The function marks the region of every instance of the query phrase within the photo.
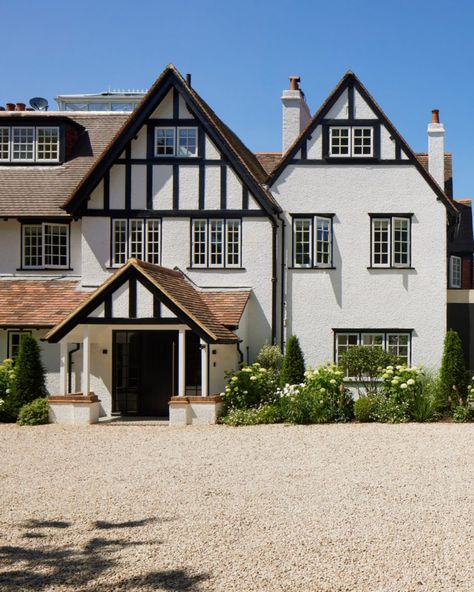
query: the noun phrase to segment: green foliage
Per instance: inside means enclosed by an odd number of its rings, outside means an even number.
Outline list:
[[[353,377],[357,382],[357,386],[359,394],[369,394],[378,392],[380,369],[388,366],[397,364],[398,360],[395,356],[386,352],[380,347],[356,346],[348,349],[348,351],[341,355],[339,363],[344,370],[347,376]]]
[[[410,418],[410,402],[407,400],[399,400],[379,394],[375,396],[376,400],[374,415],[374,419],[383,423],[401,423],[408,422]]]
[[[267,404],[257,408],[245,409],[232,409],[221,419],[221,423],[230,426],[237,426],[278,423],[278,422],[282,421],[281,411],[278,405],[272,404]]]
[[[15,377],[15,371],[12,359],[5,359],[4,361],[0,366],[0,422],[15,422],[18,411],[13,394],[13,384]]]
[[[374,421],[377,413],[377,406],[378,400],[376,396],[370,395],[361,395],[354,403],[354,415],[356,419],[360,422],[369,422]]]
[[[28,425],[32,426],[46,424],[48,423],[48,400],[45,398],[38,398],[29,403],[23,405],[18,415],[17,423],[22,426]]]
[[[382,382],[381,392],[376,398],[376,409],[374,414],[374,418],[379,421],[386,423],[399,423],[409,421],[412,417],[415,401],[417,398],[421,400],[422,394],[422,372],[416,367],[411,368],[404,365],[400,365],[394,366],[390,365],[383,369],[381,376]]]
[[[12,389],[18,411],[24,405],[40,397],[44,397],[47,393],[45,383],[45,373],[41,358],[40,348],[37,341],[31,335],[26,335],[21,341],[19,350],[15,365],[15,378],[13,382]]]
[[[290,336],[287,341],[285,354],[281,368],[280,379],[280,383],[283,387],[287,384],[293,385],[302,383],[304,379],[305,369],[305,365],[303,353],[300,346],[298,338],[295,336]]]
[[[228,383],[224,392],[221,394],[226,410],[256,408],[263,404],[272,403],[275,399],[275,395],[277,386],[274,374],[261,366],[258,362],[234,372],[226,373]]]
[[[343,373],[335,365],[327,365],[314,370],[305,371],[305,381],[298,385],[287,385],[278,391],[282,416],[287,421],[300,424],[317,423],[342,422],[349,421],[353,416],[353,401],[349,391],[343,386]]]
[[[420,391],[415,396],[413,402],[411,416],[414,421],[419,422],[430,422],[439,419],[440,415],[439,390],[440,384],[439,377],[428,373],[420,373],[419,377]]]
[[[277,370],[275,371],[280,371],[284,358],[279,346],[275,345],[265,344],[261,349],[257,357],[257,361],[263,368]]]
[[[468,378],[466,370],[464,357],[461,340],[457,332],[453,330],[449,330],[446,335],[444,343],[444,350],[440,372],[441,392],[440,403],[443,408],[447,409],[458,404],[459,397],[466,397]]]

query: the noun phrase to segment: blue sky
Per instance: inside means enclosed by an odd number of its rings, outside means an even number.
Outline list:
[[[299,74],[309,104],[313,113],[348,68],[356,73],[415,151],[426,151],[426,128],[432,108],[439,108],[447,131],[447,150],[454,152],[454,188],[456,197],[474,196],[474,147],[472,140],[474,121],[473,57],[474,53],[474,3],[464,0],[448,3],[437,0],[340,0],[333,2],[314,0],[138,0],[132,1],[86,0],[76,3],[43,0],[16,2],[4,0],[0,2],[3,25],[1,69],[0,103],[25,101],[34,96],[46,96],[53,105],[54,95],[122,88],[148,88],[168,63],[174,63],[182,73],[192,72],[193,85],[230,127],[255,151],[275,151],[281,149],[280,96],[290,74]]]

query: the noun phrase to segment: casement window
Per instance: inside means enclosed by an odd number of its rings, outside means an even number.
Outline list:
[[[25,224],[22,228],[23,237],[22,252],[22,267],[25,269],[50,268],[67,268],[69,265],[69,225],[52,223],[45,223],[41,224]]]
[[[16,127],[0,127],[0,162],[59,162],[59,127],[53,127],[37,126],[35,127],[20,126]]]
[[[226,220],[220,219],[197,219],[192,221],[192,267],[221,268],[241,267],[241,221],[233,219]]]
[[[331,267],[332,263],[332,218],[315,215],[310,217],[293,217],[293,265],[296,267]]]
[[[379,347],[385,351],[398,357],[400,361],[406,364],[410,364],[411,354],[411,332],[383,331],[360,331],[356,330],[354,331],[339,331],[335,332],[335,362],[338,363],[342,354],[346,352],[352,347],[358,346]]]
[[[7,357],[11,359],[15,360],[18,354],[22,338],[27,335],[31,335],[31,331],[8,331],[8,348]]]
[[[120,266],[126,263],[128,259],[132,257],[155,264],[160,264],[161,256],[161,221],[158,219],[114,219],[112,222],[112,266]]]
[[[371,217],[371,267],[411,267],[411,217],[386,216],[388,217]]]
[[[458,256],[450,256],[449,261],[449,288],[461,288],[462,268],[462,258]]]
[[[329,129],[329,157],[370,157],[374,156],[374,127],[368,127],[348,126],[342,127],[331,126]]]
[[[197,157],[197,127],[157,127],[155,130],[155,156]]]

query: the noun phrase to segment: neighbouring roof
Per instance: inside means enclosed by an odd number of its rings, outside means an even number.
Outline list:
[[[250,296],[250,290],[237,291],[201,291],[200,296],[212,311],[219,322],[228,327],[238,327],[244,310]]]
[[[0,112],[0,125],[7,123],[9,117],[17,119],[20,117],[45,120],[52,118],[73,123],[83,128],[69,160],[61,165],[33,165],[17,166],[1,165],[0,170],[0,217],[17,216],[69,216],[61,207],[66,196],[70,194],[92,167],[117,131],[128,118],[129,114],[99,113],[82,113],[32,112],[18,112]]]
[[[62,280],[0,280],[0,327],[50,327],[60,322],[87,298],[91,292],[79,291],[79,282]]]
[[[453,198],[453,190],[452,167],[452,153],[445,153],[444,158],[444,188],[445,192],[449,197]],[[428,172],[428,153],[415,153],[416,158],[422,165]],[[456,204],[457,207],[457,201]]]
[[[472,210],[472,204],[470,199],[461,199],[456,201],[456,205],[460,213],[457,224],[451,229],[448,235],[448,249],[449,253],[472,253],[474,250],[473,229]]]
[[[236,343],[239,337],[224,325],[237,326],[249,295],[243,296],[243,291],[237,293],[229,290],[229,299],[226,303],[224,297],[212,291],[205,296],[181,271],[169,269],[132,258],[83,301],[66,317],[48,333],[47,339],[54,342],[59,340],[81,322],[88,322],[83,319],[100,305],[104,299],[128,279],[134,277],[156,294],[159,299],[183,321],[208,340],[217,343]]]
[[[269,176],[276,167],[280,161],[282,157],[282,152],[259,152],[255,154],[255,155],[260,164],[267,174]]]

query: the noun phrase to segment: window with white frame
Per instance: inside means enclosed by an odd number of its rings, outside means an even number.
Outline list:
[[[387,217],[371,217],[371,267],[410,267],[411,263],[411,217],[406,217],[391,216]]]
[[[370,157],[374,156],[374,127],[347,126],[341,127],[331,126],[329,129],[329,156],[334,157]]]
[[[161,221],[158,219],[114,219],[112,222],[112,266],[120,266],[126,263],[127,260],[132,257],[155,264],[159,264],[161,252]]]
[[[241,263],[241,221],[234,219],[225,220],[223,219],[196,219],[192,221],[192,267],[240,267]]]
[[[331,267],[332,263],[332,218],[315,215],[310,217],[293,217],[293,265],[296,267]]]
[[[410,364],[411,348],[411,332],[383,331],[356,331],[339,331],[335,332],[335,362],[338,363],[342,354],[346,352],[352,347],[359,346],[378,347],[391,354],[399,358],[402,363]]]
[[[15,360],[18,354],[22,338],[28,335],[31,335],[31,331],[8,331],[8,351],[7,355],[9,359]]]
[[[155,127],[155,156],[197,157],[197,127]]]
[[[26,269],[41,268],[67,268],[69,264],[69,225],[52,223],[44,223],[40,224],[23,224],[22,267]]]
[[[449,288],[461,288],[462,266],[462,258],[458,256],[450,256],[449,263],[450,263],[449,268]]]
[[[0,127],[0,162],[58,162],[60,157],[59,150],[60,136],[58,127],[34,126],[19,126],[15,127]]]

